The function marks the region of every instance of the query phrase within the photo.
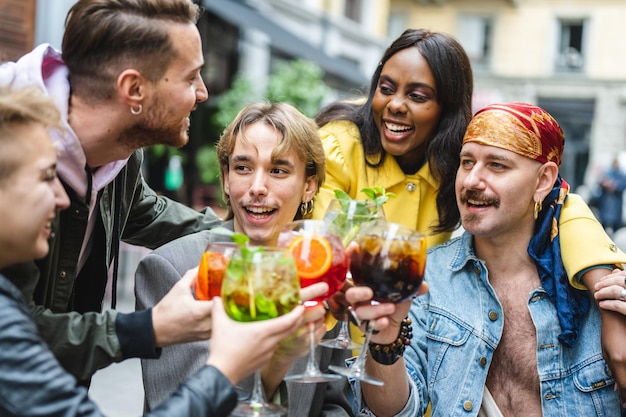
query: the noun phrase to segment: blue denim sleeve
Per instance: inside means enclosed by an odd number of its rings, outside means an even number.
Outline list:
[[[409,376],[410,392],[405,407],[394,417],[411,417],[424,415],[429,402],[426,381],[425,370],[427,369],[426,330],[426,312],[419,298],[413,302],[409,313],[409,317],[412,321],[413,337],[410,344],[405,351],[404,356],[405,366]],[[363,400],[359,381],[351,381],[355,397],[355,405],[358,412],[357,417],[376,417],[367,406]]]

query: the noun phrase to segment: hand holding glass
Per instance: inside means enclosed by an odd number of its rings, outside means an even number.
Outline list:
[[[313,306],[327,299],[339,290],[345,281],[348,264],[348,260],[339,235],[333,231],[332,225],[320,220],[298,220],[287,225],[282,229],[278,239],[278,245],[287,248],[293,255],[295,260],[301,287],[305,287],[318,282],[326,282],[329,287],[328,293],[324,296],[305,302],[305,306]],[[286,376],[285,381],[313,383],[323,382],[341,379],[339,375],[321,373],[315,357],[315,344],[314,323],[309,323],[309,357],[306,370],[303,374]]]
[[[373,300],[377,302],[387,302],[396,303],[408,300],[418,293],[419,288],[423,280],[426,258],[426,240],[425,236],[407,227],[395,223],[383,222],[373,222],[362,227],[359,231],[355,240],[358,245],[351,257],[350,268],[355,285],[369,286],[374,292]],[[373,331],[366,322],[365,342],[358,357],[349,369],[330,365],[330,369],[345,376],[355,378],[364,382],[381,386],[383,382],[366,374],[364,365],[369,342]]]
[[[242,247],[236,251],[232,255],[224,277],[221,292],[226,312],[233,320],[247,322],[271,319],[287,313],[300,303],[299,291],[300,287],[293,257],[287,250],[278,248],[256,247]],[[236,409],[232,412],[231,416],[252,416],[265,417],[286,415],[287,410],[278,405],[267,403],[263,393],[260,370],[256,370],[254,377],[254,386],[250,400],[239,403]]]
[[[371,200],[356,200],[352,199],[346,200],[332,199],[325,213],[324,221],[332,223],[341,236],[344,247],[347,247],[350,242],[356,237],[361,224],[377,220],[385,220],[384,207]],[[344,315],[344,318],[339,323],[340,328],[337,337],[330,339],[325,339],[320,342],[321,346],[338,349],[360,349],[362,345],[353,341],[350,335],[349,323],[347,315],[351,313],[347,309]],[[348,270],[346,281],[351,282],[351,275]]]

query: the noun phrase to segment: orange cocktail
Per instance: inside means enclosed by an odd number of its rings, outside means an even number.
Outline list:
[[[230,242],[210,242],[207,246],[200,261],[197,278],[192,285],[193,294],[197,300],[209,300],[216,296],[220,296],[223,278],[233,252],[238,248],[237,244]]]

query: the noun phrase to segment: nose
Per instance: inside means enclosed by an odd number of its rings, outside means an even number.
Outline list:
[[[198,103],[206,101],[208,98],[208,90],[203,80],[202,80],[200,76],[198,82],[198,87],[196,90],[196,99]]]
[[[462,179],[462,183],[465,189],[478,189],[483,188],[484,184],[480,170],[479,165],[474,165],[471,170],[465,171],[464,176]]]
[[[65,209],[70,206],[70,200],[59,179],[56,177],[54,186],[55,202],[56,207],[58,211]]]
[[[389,110],[393,113],[404,113],[407,111],[405,102],[405,98],[401,95],[399,94],[395,94],[389,98],[389,101],[387,106]]]
[[[266,175],[261,171],[257,171],[254,175],[253,180],[250,186],[249,193],[253,196],[262,196],[267,195],[268,191],[267,186]]]

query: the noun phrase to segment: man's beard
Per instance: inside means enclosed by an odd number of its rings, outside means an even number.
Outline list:
[[[188,135],[183,133],[183,127],[184,119],[179,120],[177,123],[164,124],[163,120],[167,120],[167,111],[158,98],[155,98],[154,104],[145,110],[149,113],[140,121],[123,132],[119,137],[118,141],[133,149],[151,146],[158,144],[162,144],[178,148],[184,146],[188,141]]]

